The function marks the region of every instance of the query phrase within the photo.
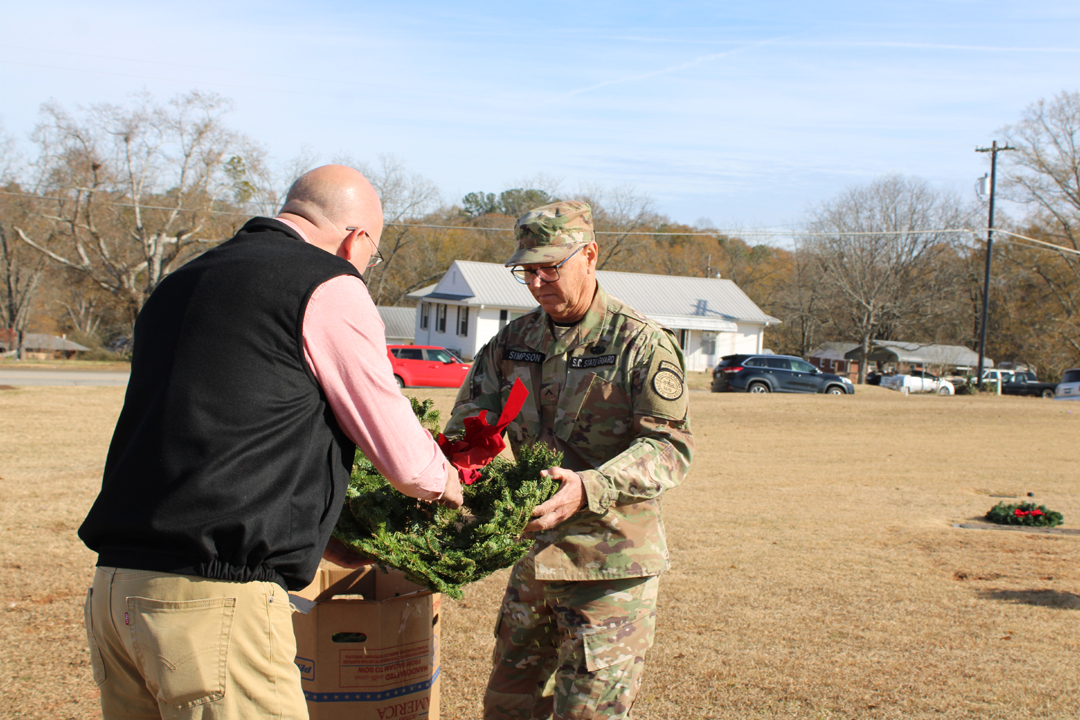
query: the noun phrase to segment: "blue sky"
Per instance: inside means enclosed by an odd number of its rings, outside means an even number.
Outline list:
[[[658,210],[683,223],[707,219],[720,228],[786,227],[801,222],[807,210],[850,186],[898,171],[970,197],[989,160],[974,147],[987,145],[1033,101],[1080,88],[1080,4],[1076,0],[1016,2],[965,0],[878,2],[598,2],[592,3],[272,2],[96,3],[43,0],[4,9],[5,42],[0,48],[0,117],[7,132],[25,141],[42,103],[53,99],[70,110],[99,102],[123,103],[130,93],[146,89],[161,101],[193,89],[215,91],[235,101],[227,123],[258,141],[282,164],[307,148],[327,159],[341,153],[370,162],[387,153],[438,185],[447,203],[473,190],[497,192],[539,175],[558,180],[566,196],[582,185],[631,186],[653,198]]]

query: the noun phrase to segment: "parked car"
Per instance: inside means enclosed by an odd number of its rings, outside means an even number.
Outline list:
[[[1061,381],[1057,385],[1055,392],[1055,400],[1080,400],[1080,368],[1072,368],[1063,373]]]
[[[1034,372],[1016,372],[1002,384],[1001,389],[1002,394],[1051,398],[1055,398],[1056,383],[1039,382]]]
[[[387,348],[394,374],[399,387],[460,387],[471,367],[471,363],[465,363],[445,348],[434,346],[404,345],[389,345]]]
[[[782,392],[803,393],[854,394],[854,385],[845,377],[823,372],[804,360],[796,357],[777,355],[753,355],[739,354],[724,356],[713,371],[712,392],[734,391],[756,393]]]
[[[952,383],[926,371],[914,370],[906,374],[900,374],[882,377],[880,385],[885,388],[902,392],[906,387],[908,393],[935,393],[941,395],[955,395],[955,388]]]

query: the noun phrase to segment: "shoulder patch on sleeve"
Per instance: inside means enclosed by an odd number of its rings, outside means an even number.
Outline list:
[[[687,394],[684,373],[680,359],[676,353],[662,344],[657,344],[654,348],[654,354],[646,375],[641,397],[634,412],[677,420],[685,419],[687,412]]]
[[[664,368],[656,371],[651,380],[653,388],[657,395],[664,399],[674,401],[681,397],[684,391],[682,379],[672,370]]]
[[[668,370],[676,374],[680,380],[684,380],[682,369],[674,363],[667,360],[662,360],[659,364],[659,370]]]

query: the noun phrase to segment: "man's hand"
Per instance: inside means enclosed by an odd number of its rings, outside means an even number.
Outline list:
[[[452,508],[458,508],[462,506],[463,500],[461,485],[457,468],[448,461],[447,466],[448,470],[446,484],[442,496],[436,502],[442,505]]]
[[[373,564],[374,560],[364,557],[353,552],[346,546],[335,538],[331,538],[322,556],[325,560],[343,567],[350,568],[357,568]]]
[[[533,519],[524,529],[528,532],[537,532],[549,529],[563,522],[584,507],[587,501],[582,478],[576,473],[560,466],[541,471],[541,476],[554,478],[560,481],[562,487],[550,499],[534,508],[532,515]]]

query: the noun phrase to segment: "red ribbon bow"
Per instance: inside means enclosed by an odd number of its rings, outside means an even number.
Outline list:
[[[480,478],[480,470],[494,459],[506,446],[501,434],[506,427],[519,413],[529,393],[527,389],[520,379],[516,379],[496,425],[488,425],[486,418],[486,411],[481,411],[478,415],[464,419],[465,434],[460,440],[449,441],[441,432],[436,440],[444,454],[457,469],[464,484],[470,485]]]

